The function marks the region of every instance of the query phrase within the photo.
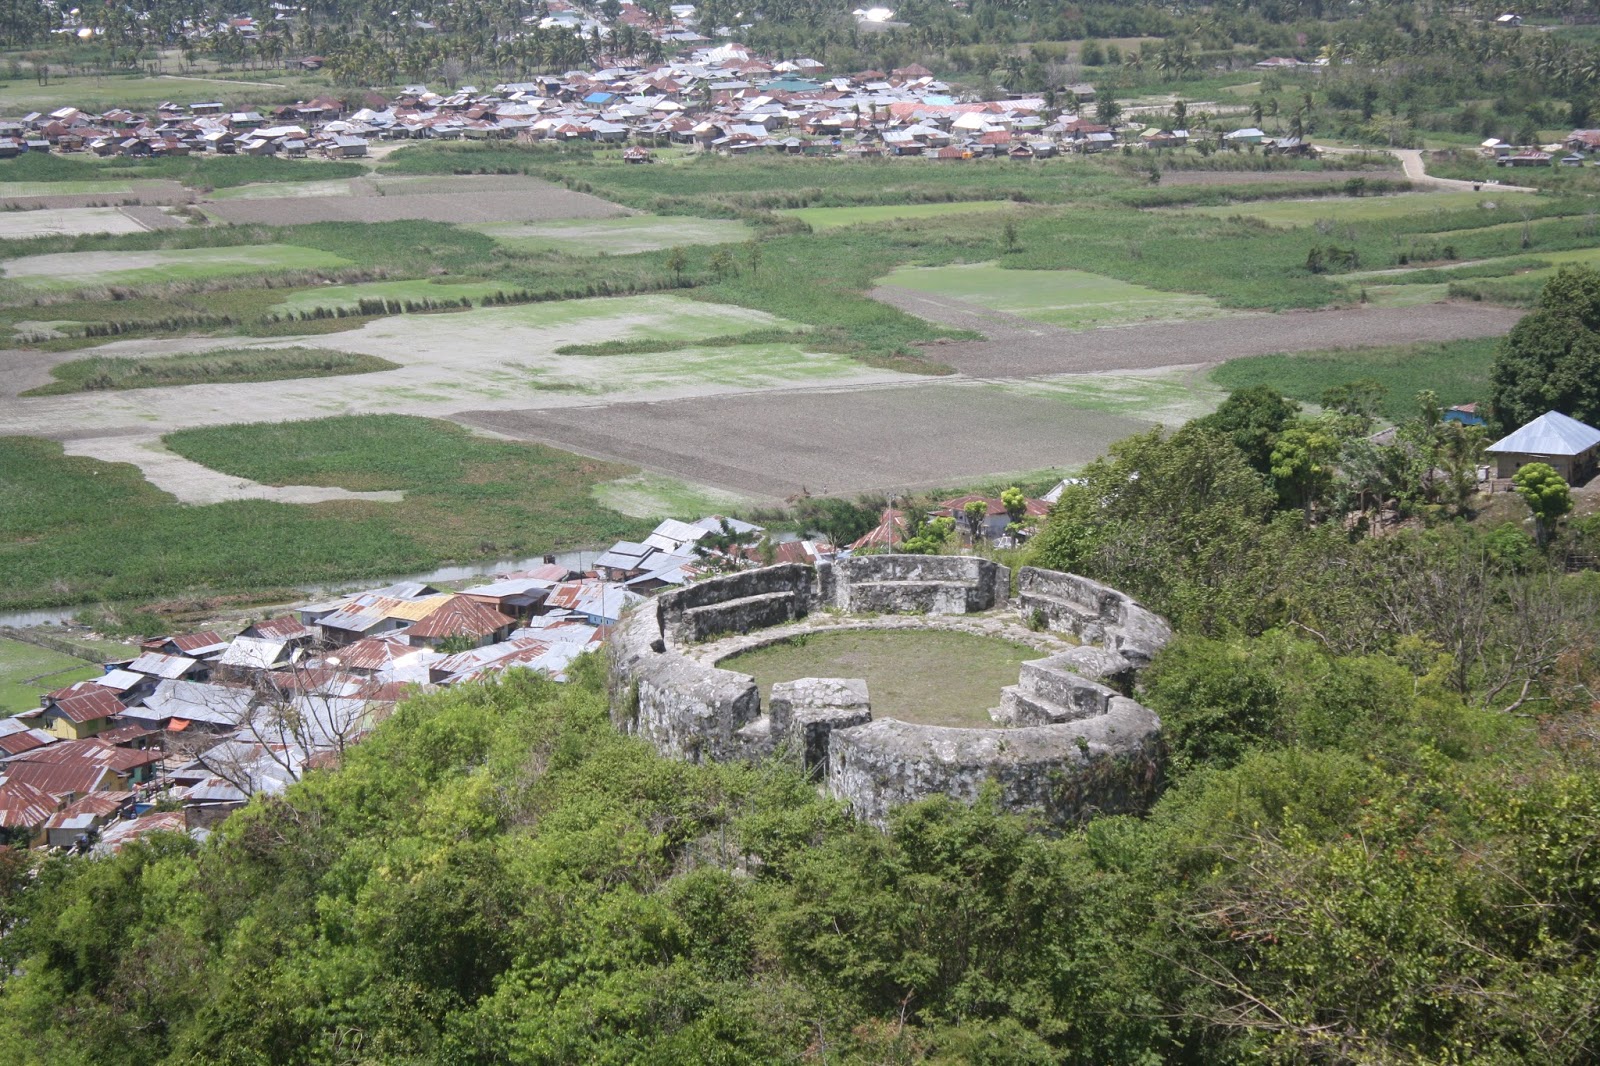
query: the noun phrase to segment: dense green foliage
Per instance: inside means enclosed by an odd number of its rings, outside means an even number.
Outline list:
[[[1313,644],[1282,637],[1254,644],[1181,640],[1151,677],[1149,698],[1170,720],[1177,749],[1173,786],[1148,819],[1108,818],[1059,837],[1030,833],[1024,820],[936,800],[899,812],[889,834],[852,824],[788,767],[695,766],[663,760],[609,726],[595,662],[562,687],[524,675],[408,701],[336,770],[314,773],[280,799],[259,800],[200,845],[159,836],[107,860],[51,859],[30,887],[13,878],[1,899],[15,930],[0,943],[13,972],[0,995],[0,1057],[15,1063],[796,1062],[884,1062],[1435,1061],[1468,1052],[1481,1062],[1583,1062],[1596,1047],[1594,842],[1600,831],[1594,771],[1581,759],[1542,749],[1521,720],[1471,710],[1438,682],[1388,658],[1336,658]]]
[[[365,416],[271,425],[248,425],[185,431],[166,438],[174,451],[224,473],[272,484],[310,484],[405,492],[404,504],[358,501],[300,505],[251,500],[185,507],[149,484],[134,467],[61,454],[60,445],[32,438],[0,437],[0,573],[5,574],[0,603],[16,607],[154,598],[188,593],[262,591],[313,582],[406,574],[456,560],[520,557],[639,534],[646,524],[601,507],[589,497],[593,485],[627,474],[627,469],[535,445],[483,440],[450,423],[398,416]]]
[[[1493,415],[1506,433],[1552,409],[1590,424],[1600,423],[1600,272],[1585,267],[1561,269],[1543,288],[1535,311],[1518,322],[1501,346],[1491,373]]]
[[[51,369],[55,382],[29,391],[26,395],[50,395],[87,391],[139,388],[204,383],[268,381],[374,372],[398,368],[396,364],[376,356],[302,347],[283,347],[266,349],[233,349],[142,358],[92,357],[58,364]]]

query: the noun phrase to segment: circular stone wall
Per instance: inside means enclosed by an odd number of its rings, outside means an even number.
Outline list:
[[[1026,568],[1019,574],[1019,601],[1009,602],[1010,572],[990,561],[966,557],[870,556],[811,567],[786,564],[699,582],[663,596],[624,619],[611,642],[613,716],[620,728],[647,738],[665,755],[694,760],[797,758],[864,819],[881,824],[894,806],[939,794],[971,802],[991,783],[1005,809],[1034,812],[1059,825],[1092,814],[1143,811],[1159,789],[1162,752],[1159,719],[1125,694],[1134,674],[1171,636],[1164,622],[1119,592],[1075,575]],[[805,635],[808,641],[842,638],[846,629],[860,646],[885,650],[904,634],[933,643],[955,630],[991,645],[1008,636],[1018,658],[981,710],[993,713],[951,724],[907,721],[885,715],[860,673],[826,654],[827,647],[788,649],[787,664],[762,681],[792,677],[772,686],[765,714],[762,687],[734,656]],[[901,674],[960,672],[956,657],[931,649],[898,666]],[[786,649],[771,649],[770,659],[785,660]]]

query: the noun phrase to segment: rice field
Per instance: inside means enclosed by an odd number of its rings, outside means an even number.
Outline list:
[[[68,252],[22,257],[4,262],[5,277],[30,288],[64,290],[106,285],[133,285],[206,279],[221,275],[315,269],[336,269],[355,265],[352,261],[328,251],[287,244],[266,244],[245,246],[134,251]]]
[[[0,212],[0,240],[21,239],[52,235],[113,234],[143,232],[147,227],[117,207],[83,207],[79,208],[45,208],[32,210]]]
[[[1096,274],[1075,270],[1014,270],[989,263],[900,268],[883,279],[886,284],[971,302],[987,309],[1015,314],[1031,320],[1072,329],[1085,329],[1147,321],[1214,317],[1229,314],[1211,297],[1186,293],[1166,292]]]
[[[536,252],[553,251],[584,255],[601,254],[631,254],[684,245],[698,245],[747,241],[755,232],[743,222],[675,216],[632,215],[614,218],[557,220],[527,223],[488,223],[468,227],[491,237],[499,244],[518,251]]]
[[[963,214],[978,214],[1016,209],[1020,205],[1010,200],[969,201],[830,207],[813,207],[784,210],[777,213],[804,221],[815,230],[877,222],[931,218]]]
[[[0,181],[0,199],[74,195],[133,196],[136,192],[136,185],[145,184],[129,181],[64,180],[60,181]]]
[[[1258,219],[1276,227],[1289,228],[1311,225],[1321,220],[1332,220],[1337,222],[1382,221],[1478,208],[1490,203],[1500,206],[1528,198],[1531,194],[1486,189],[1481,192],[1426,192],[1366,197],[1328,197],[1300,200],[1279,200],[1217,206],[1189,208],[1184,210],[1220,218],[1244,217]]]
[[[40,694],[83,680],[99,676],[103,673],[102,667],[32,644],[0,638],[0,714],[7,715],[38,707]]]
[[[217,189],[207,195],[206,199],[215,201],[269,199],[294,199],[312,197],[335,197],[352,195],[352,188],[349,180],[257,183]]]
[[[474,299],[516,287],[507,283],[476,279],[413,279],[344,285],[331,285],[295,291],[269,309],[270,313],[282,314],[311,311],[316,308],[356,308],[361,300],[381,299],[393,301],[455,301],[465,298]]]

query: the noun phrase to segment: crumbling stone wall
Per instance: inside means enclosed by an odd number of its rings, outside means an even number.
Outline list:
[[[890,613],[965,614],[989,610],[1007,601],[1010,582],[1010,569],[988,560],[957,556],[877,555],[851,558],[818,566],[818,600],[843,611],[859,613]]]
[[[882,825],[892,808],[940,793],[969,803],[977,799],[986,782],[997,784],[999,804],[1007,810],[1035,812],[1054,824],[1073,824],[1097,813],[1132,813],[1147,809],[1160,787],[1162,751],[1158,716],[1129,698],[1116,696],[1105,714],[1064,724],[999,730],[943,728],[885,720],[834,732],[830,738],[827,781],[830,793],[849,802],[859,818]]]
[[[751,676],[719,668],[684,651],[711,634],[748,631],[803,617],[815,607],[889,613],[967,614],[1006,604],[1010,574],[987,560],[955,557],[873,556],[815,568],[792,564],[749,571],[688,586],[635,611],[618,626],[610,642],[613,719],[619,728],[643,737],[668,756],[690,760],[760,759],[788,750],[865,820],[881,824],[894,806],[939,794],[971,802],[991,780],[1005,809],[1035,813],[1058,825],[1079,821],[1095,813],[1144,810],[1160,788],[1162,752],[1159,718],[1113,688],[1171,639],[1165,622],[1114,589],[1072,575],[1027,568],[1020,572],[1022,614],[1040,609],[1053,627],[1107,645],[1077,647],[1023,664],[1017,685],[1003,689],[995,718],[1012,729],[957,729],[872,719],[865,681],[817,677],[774,686],[769,714],[762,714],[761,694]]]
[[[819,773],[826,765],[830,739],[834,731],[866,724],[872,720],[867,683],[861,679],[805,678],[773,685],[770,703],[770,732],[775,740],[787,740],[809,773]]]
[[[812,567],[800,564],[784,564],[739,572],[693,584],[660,596],[656,602],[662,629],[668,639],[678,644],[695,643],[719,633],[744,632],[792,621],[806,615],[813,604],[816,574]]]
[[[644,737],[666,756],[693,761],[739,758],[749,754],[752,741],[746,730],[761,717],[760,692],[752,676],[710,667],[667,648],[656,611],[636,610],[617,627],[609,643],[612,721],[621,730]]]
[[[1018,598],[1021,610],[1025,616],[1040,612],[1051,629],[1068,632],[1087,642],[1105,645],[1122,655],[1135,668],[1146,666],[1158,651],[1172,639],[1172,632],[1166,621],[1116,589],[1078,575],[1024,566],[1018,573]]]

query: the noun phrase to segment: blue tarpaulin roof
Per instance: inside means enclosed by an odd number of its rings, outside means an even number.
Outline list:
[[[1550,411],[1489,446],[1486,451],[1493,453],[1510,453],[1543,455],[1576,456],[1600,443],[1600,431],[1559,412]]]

